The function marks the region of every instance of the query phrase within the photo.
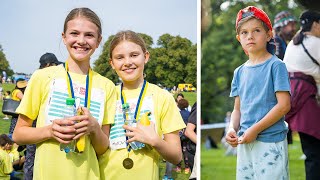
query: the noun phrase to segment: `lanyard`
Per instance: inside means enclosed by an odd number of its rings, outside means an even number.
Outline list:
[[[90,101],[89,97],[91,97],[92,78],[92,72],[91,68],[89,68],[89,72],[86,77],[86,85],[85,98],[84,107],[88,108],[89,110],[90,106]],[[68,91],[69,97],[75,98],[74,93],[72,79],[68,71],[68,63],[67,61],[64,65],[65,69],[67,73],[67,81]]]
[[[137,103],[137,104],[134,115],[134,119],[137,120],[137,116],[140,115],[140,110],[143,102],[144,96],[145,96],[148,85],[148,84],[145,79],[141,90],[139,96]],[[126,99],[125,95],[123,91],[123,84],[122,82],[120,91],[121,93],[121,101],[123,107],[125,103],[126,105]],[[124,116],[124,119],[126,119],[126,116]]]
[[[144,96],[145,96],[148,85],[147,81],[145,79],[144,82],[140,92],[136,107],[134,115],[134,119],[137,120],[137,115],[140,115],[140,110],[143,102]],[[128,108],[130,107],[125,107],[126,102],[126,98],[124,93],[123,90],[123,83],[121,84],[120,95],[121,99],[122,107]],[[125,121],[128,117],[126,116],[128,115],[124,110],[123,108],[123,117]],[[129,151],[130,153],[131,147],[128,147],[128,153]],[[128,140],[128,137],[126,137],[126,140]],[[128,144],[126,145],[128,146]]]

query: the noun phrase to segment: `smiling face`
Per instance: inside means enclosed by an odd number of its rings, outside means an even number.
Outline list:
[[[267,51],[266,47],[267,43],[272,37],[272,31],[268,30],[268,32],[261,21],[255,18],[253,18],[243,23],[239,29],[237,37],[238,40],[241,44],[243,49],[250,54],[250,53],[254,53],[255,54],[260,52]]]
[[[88,19],[84,17],[79,16],[67,22],[66,26],[67,26],[66,30],[63,34],[62,32],[63,41],[66,46],[70,56],[74,61],[88,61],[90,60],[90,56],[94,53],[95,49],[98,48],[101,38],[98,27],[92,22]]]
[[[125,84],[129,84],[142,85],[144,80],[143,73],[145,64],[148,62],[149,58],[149,53],[146,51],[147,52],[143,52],[141,46],[137,44],[130,41],[124,40],[123,40],[112,49],[110,63],[112,67]]]

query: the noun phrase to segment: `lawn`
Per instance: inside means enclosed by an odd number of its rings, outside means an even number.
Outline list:
[[[236,168],[236,156],[224,156],[225,151],[219,143],[219,149],[212,149],[208,150],[202,145],[201,152],[201,180],[210,180],[214,179],[219,180],[221,179],[226,180],[235,180],[236,172],[235,168]],[[293,144],[289,145],[288,150],[289,148],[289,162],[290,180],[305,180],[304,161],[299,159],[302,154],[301,146],[300,143],[299,138],[297,134],[294,135],[294,140]]]
[[[4,115],[3,115],[1,110],[0,112],[0,134],[7,133],[8,133],[10,124],[10,119],[8,120],[3,120]],[[13,88],[14,90],[15,84],[10,84],[4,83],[6,84],[1,84],[2,88],[3,88],[3,92],[7,91],[8,90],[12,92]],[[3,102],[1,98],[0,99],[0,109],[2,110],[2,106]]]

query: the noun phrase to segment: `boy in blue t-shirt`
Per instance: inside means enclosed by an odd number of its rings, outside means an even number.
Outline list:
[[[284,116],[290,109],[290,87],[288,75],[285,64],[273,54],[273,48],[270,42],[273,36],[271,22],[267,15],[264,11],[253,6],[250,6],[239,11],[237,16],[236,23],[237,38],[245,52],[249,56],[249,60],[243,64],[234,71],[230,96],[235,98],[234,108],[231,117],[229,129],[226,135],[226,141],[234,147],[237,147],[237,179],[289,179],[288,168],[287,142],[286,138],[287,128],[284,121]]]

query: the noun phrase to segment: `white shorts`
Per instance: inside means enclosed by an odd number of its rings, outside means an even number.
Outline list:
[[[237,147],[237,180],[289,180],[288,149],[287,138],[286,140],[275,143],[274,142],[270,143],[257,141],[247,144],[239,144]]]

